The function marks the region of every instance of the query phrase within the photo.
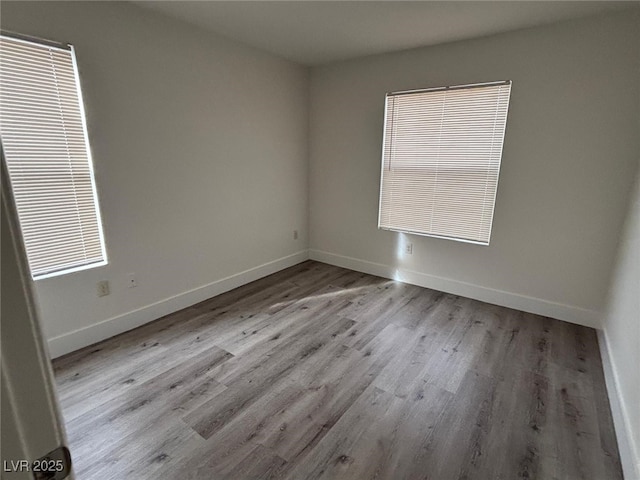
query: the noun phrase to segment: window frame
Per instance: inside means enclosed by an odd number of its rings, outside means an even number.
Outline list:
[[[484,246],[489,246],[491,238],[500,172],[503,154],[503,148],[506,132],[512,84],[511,80],[498,81],[468,84],[416,89],[388,92],[385,96],[385,104],[380,179],[378,214],[378,229],[407,234],[443,239]],[[500,154],[498,158],[497,171],[495,178],[495,192],[491,206],[491,213],[488,225],[488,233],[486,241],[417,230],[391,227],[382,225],[385,170],[387,163],[386,157],[387,147],[387,133],[389,110],[389,98],[398,96],[434,92],[462,90],[498,86],[509,86],[506,96],[506,105],[504,115],[504,123],[500,145]],[[463,167],[449,166],[453,169],[458,168],[462,170],[467,170],[471,167]]]
[[[60,276],[107,265],[109,262],[104,233],[104,226],[100,204],[93,160],[87,125],[85,107],[75,49],[72,44],[66,44],[4,30],[0,30],[0,36],[5,38],[9,41],[60,51],[68,54],[70,58],[70,66],[73,71],[78,112],[82,129],[82,136],[91,193],[92,203],[96,223],[97,237],[100,247],[100,260],[92,261],[85,259],[85,263],[68,266],[70,262],[59,262],[54,266],[39,273],[35,273],[23,233],[23,221],[20,217],[18,202],[14,194],[14,187],[15,179],[12,178],[4,142],[0,137],[0,147],[3,175],[7,176],[8,193],[16,206],[17,220],[24,246],[31,277],[35,281]],[[44,232],[55,230],[55,225],[48,229],[42,228]],[[68,178],[73,181],[74,175],[73,170]],[[60,128],[60,132],[67,132],[64,126]],[[74,194],[74,200],[77,206],[78,197]],[[24,129],[29,130],[29,124]],[[3,112],[0,108],[0,116]],[[71,155],[67,161],[71,161]],[[81,233],[83,227],[79,227]]]

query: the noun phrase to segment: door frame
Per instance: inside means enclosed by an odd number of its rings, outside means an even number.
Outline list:
[[[0,441],[0,478],[5,479],[34,479],[33,473],[19,468],[19,461],[28,461],[28,470],[32,470],[34,462],[60,447],[67,445],[66,437],[47,345],[42,334],[39,309],[35,299],[34,286],[29,269],[6,165],[3,154],[1,160],[1,219],[0,232],[1,236],[0,327],[0,372],[1,376],[0,419],[2,426]],[[59,478],[74,479],[72,471],[68,476]]]

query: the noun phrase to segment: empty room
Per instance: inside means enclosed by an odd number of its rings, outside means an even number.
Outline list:
[[[2,1],[0,5],[0,132],[2,143],[1,479],[392,480],[640,480],[640,1],[459,2],[351,1]]]

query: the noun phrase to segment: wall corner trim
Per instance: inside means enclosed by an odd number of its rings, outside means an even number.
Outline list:
[[[605,330],[597,329],[598,341],[607,391],[615,430],[623,473],[626,480],[640,480],[640,458],[634,453],[639,451],[633,440],[632,433],[632,427],[626,410],[619,394],[619,382],[616,368],[612,361],[611,350],[607,335]]]
[[[302,262],[308,259],[308,250],[302,250],[295,253],[263,264],[168,298],[118,316],[112,317],[98,323],[48,339],[49,350],[51,358],[55,358],[106,339],[135,328],[172,313],[274,273]]]
[[[485,302],[561,320],[597,329],[600,328],[600,312],[569,305],[552,302],[542,299],[490,288],[446,278],[409,270],[398,269],[389,265],[382,264],[314,249],[309,249],[309,255],[310,259],[330,264],[419,286],[466,297]]]

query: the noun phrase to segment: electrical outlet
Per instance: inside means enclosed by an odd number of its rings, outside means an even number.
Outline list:
[[[412,255],[413,251],[413,244],[409,242],[405,243],[405,254],[410,255]]]
[[[102,281],[97,282],[97,295],[100,297],[106,296],[110,294],[109,282],[106,280]]]
[[[293,239],[296,240],[298,239],[298,230],[293,230]]]
[[[128,288],[132,288],[137,287],[137,282],[136,278],[135,273],[129,273],[128,276]]]

